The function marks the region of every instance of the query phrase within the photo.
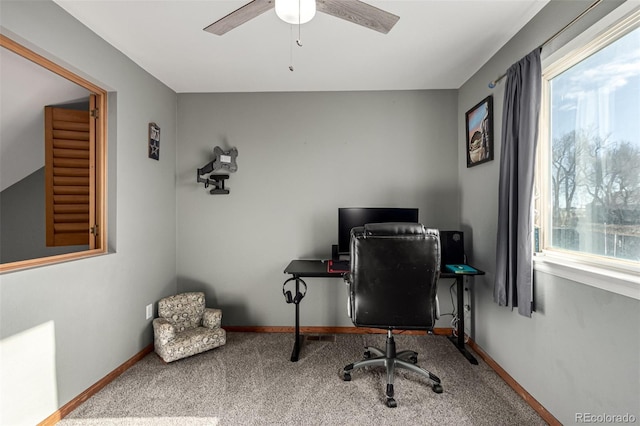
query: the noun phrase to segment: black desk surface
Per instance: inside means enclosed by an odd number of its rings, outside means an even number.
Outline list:
[[[339,278],[343,276],[344,273],[328,272],[328,262],[321,260],[292,260],[283,272],[285,273],[300,277],[335,277]]]
[[[300,277],[335,277],[340,278],[345,274],[341,272],[328,272],[328,262],[321,260],[292,260],[286,268],[285,267],[284,273]],[[440,278],[454,278],[477,275],[485,275],[484,271],[479,270],[474,274],[460,274],[449,272],[441,272]]]
[[[475,273],[459,273],[447,272],[441,271],[440,276],[440,278],[455,278],[467,276],[484,275],[485,275],[485,272],[476,268],[474,268],[478,271]]]

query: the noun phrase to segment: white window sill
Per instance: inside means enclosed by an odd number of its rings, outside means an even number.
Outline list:
[[[567,256],[560,254],[546,252],[534,255],[534,270],[570,280],[632,298],[640,300],[640,271],[638,268],[620,269],[610,268],[587,262],[572,256]]]

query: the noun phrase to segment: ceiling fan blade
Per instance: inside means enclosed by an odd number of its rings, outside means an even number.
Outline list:
[[[217,35],[222,35],[231,30],[252,19],[273,8],[274,6],[274,0],[253,0],[245,5],[206,27],[203,30]]]
[[[357,0],[316,0],[317,10],[325,13],[354,23],[380,32],[386,34],[389,32],[400,18],[398,16]]]

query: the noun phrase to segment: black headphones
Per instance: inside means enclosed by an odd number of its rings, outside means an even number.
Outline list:
[[[285,298],[286,303],[290,303],[299,304],[306,294],[307,290],[307,285],[302,279],[293,277],[286,280],[283,285],[283,294]],[[288,290],[284,290],[288,282],[296,281],[296,280],[304,286],[304,292],[298,291],[294,297],[292,296],[292,292]]]

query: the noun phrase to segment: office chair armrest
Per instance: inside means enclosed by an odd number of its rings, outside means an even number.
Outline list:
[[[213,329],[220,328],[221,325],[222,311],[221,309],[205,308],[203,315],[202,322],[202,326],[208,328]]]
[[[167,319],[163,318],[157,318],[153,320],[154,339],[164,345],[174,338],[176,334],[176,330],[174,326]]]

